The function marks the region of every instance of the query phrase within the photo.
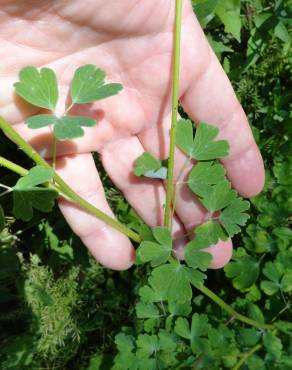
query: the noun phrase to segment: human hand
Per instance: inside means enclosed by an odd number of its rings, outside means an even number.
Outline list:
[[[146,150],[162,160],[168,156],[170,119],[171,67],[173,41],[174,1],[150,0],[143,2],[132,0],[123,1],[77,0],[65,1],[30,0],[24,3],[19,0],[0,0],[1,9],[0,18],[1,55],[6,56],[0,60],[1,81],[0,90],[0,114],[12,123],[19,133],[47,158],[51,156],[52,138],[50,130],[45,128],[36,132],[27,128],[23,123],[25,118],[40,111],[14,96],[13,83],[18,79],[17,72],[26,65],[47,66],[55,70],[58,76],[63,100],[58,109],[63,112],[69,84],[75,69],[80,65],[91,63],[105,70],[109,80],[122,83],[125,89],[119,95],[94,104],[80,107],[78,111],[96,118],[96,127],[88,129],[84,137],[73,142],[62,142],[58,147],[57,169],[60,175],[82,196],[109,215],[113,216],[105,198],[102,186],[91,155],[91,151],[98,151],[108,174],[146,223],[153,227],[163,223],[165,192],[164,183],[135,177],[133,173],[134,160]],[[245,115],[222,68],[210,48],[194,15],[189,1],[185,1],[183,13],[180,92],[180,100],[185,110],[195,122],[204,121],[220,127],[220,137],[228,140],[231,145],[230,156],[223,160],[229,178],[241,195],[248,197],[256,194],[261,190],[264,180],[264,172],[262,160],[253,138]],[[71,227],[99,262],[111,268],[124,270],[133,263],[134,251],[130,241],[123,235],[62,199],[59,206]],[[182,255],[183,239],[178,238],[204,221],[206,212],[198,203],[185,185],[181,185],[178,192],[173,227],[178,255]],[[222,267],[230,258],[233,244],[229,241],[208,248],[213,256],[212,267]],[[186,158],[178,149],[176,156],[175,170],[177,176]]]

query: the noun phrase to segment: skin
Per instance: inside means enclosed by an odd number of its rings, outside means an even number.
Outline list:
[[[84,113],[97,119],[96,127],[87,129],[84,137],[73,142],[63,142],[58,145],[57,171],[79,194],[108,214],[113,216],[104,195],[104,191],[90,152],[97,151],[109,176],[146,223],[152,226],[162,225],[165,199],[165,183],[133,177],[133,162],[145,150],[162,159],[167,157],[169,141],[171,88],[171,67],[173,40],[174,1],[166,0],[106,0],[56,0],[0,0],[0,82],[0,114],[13,124],[16,130],[46,158],[50,159],[52,142],[51,130],[47,128],[35,131],[27,128],[23,123],[25,118],[40,111],[15,96],[12,84],[18,80],[17,73],[23,66],[50,67],[56,71],[60,87],[60,101],[56,113],[63,113],[68,99],[68,88],[75,69],[81,65],[91,63],[106,70],[108,81],[119,82],[125,86],[123,92],[116,96],[97,103],[77,107],[72,113]],[[223,160],[229,179],[242,196],[249,197],[261,192],[264,182],[264,171],[262,159],[251,133],[246,116],[236,97],[229,81],[212,51],[193,13],[190,2],[185,0],[183,10],[180,91],[180,100],[185,110],[195,122],[204,121],[220,127],[220,137],[228,140],[231,145],[230,156]],[[81,239],[98,261],[110,268],[122,270],[132,266],[134,259],[134,250],[130,241],[124,236],[66,201],[61,200],[59,204],[64,216],[73,230]],[[183,256],[184,235],[207,218],[206,212],[184,184],[178,190],[176,211],[173,222],[173,230],[176,241],[176,253],[179,258]],[[220,268],[228,262],[232,253],[232,242],[228,241],[210,247],[209,252],[213,255],[212,268]],[[177,149],[175,168],[176,178],[185,160],[185,156]],[[188,167],[182,177],[187,177]]]

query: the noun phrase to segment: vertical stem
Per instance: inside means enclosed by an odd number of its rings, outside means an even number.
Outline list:
[[[181,29],[182,7],[182,0],[176,0],[175,21],[174,46],[173,69],[173,80],[172,103],[172,114],[170,136],[170,147],[168,168],[167,189],[165,211],[164,225],[169,228],[171,228],[171,205],[173,196],[173,192],[174,164],[176,137],[177,118],[178,112],[179,86],[180,57],[180,49]]]

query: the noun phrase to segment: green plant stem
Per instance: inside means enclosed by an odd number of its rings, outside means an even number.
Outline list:
[[[77,194],[61,177],[54,173],[53,179],[55,184],[58,185],[58,191],[62,193],[68,197],[82,208],[88,212],[104,222],[108,225],[119,231],[130,238],[134,241],[138,242],[142,241],[139,235],[124,225],[120,223],[95,207],[88,202]],[[13,128],[10,124],[1,117],[0,118],[0,127],[7,136],[29,157],[38,165],[51,169],[52,169],[50,165],[34,150],[32,146],[23,139]],[[1,164],[6,163],[8,168],[15,172],[22,171],[20,166],[18,166],[12,162],[8,163],[4,162],[10,162],[6,160]],[[28,174],[22,172],[21,176]]]
[[[171,228],[171,209],[173,196],[174,180],[174,164],[175,154],[176,136],[177,120],[178,110],[179,88],[180,55],[181,26],[182,10],[182,0],[176,0],[175,23],[174,46],[173,71],[173,80],[172,103],[172,114],[170,136],[170,145],[169,156],[168,169],[167,188],[165,209],[164,226],[170,228]]]
[[[13,162],[12,162],[1,156],[0,157],[0,166],[6,167],[8,169],[20,175],[20,176],[24,176],[28,174],[29,171],[18,165]]]
[[[207,296],[217,304],[224,310],[236,319],[251,326],[259,328],[268,330],[275,329],[273,325],[261,323],[247,317],[237,312],[230,306],[226,303],[218,296],[206,287],[207,286],[201,285],[199,285],[195,287]]]
[[[251,350],[247,352],[243,355],[241,359],[232,369],[233,370],[239,370],[241,367],[251,355],[262,348],[262,344],[258,344],[252,348],[251,349]]]

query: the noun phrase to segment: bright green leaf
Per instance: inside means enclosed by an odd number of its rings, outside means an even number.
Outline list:
[[[186,339],[191,339],[191,331],[190,329],[188,320],[186,318],[182,318],[180,317],[176,320],[174,329],[175,333],[182,337]]]
[[[283,346],[280,339],[270,332],[264,332],[263,337],[263,339],[264,345],[267,351],[270,358],[273,359],[279,359],[281,356]]]
[[[158,309],[154,304],[150,303],[138,302],[136,305],[136,309],[137,317],[140,318],[157,318],[159,317],[159,313]]]
[[[20,81],[15,83],[14,86],[17,94],[25,100],[31,104],[36,106],[54,111],[56,107],[58,99],[58,89],[56,76],[53,70],[47,68],[43,68],[39,71],[34,67],[30,66],[24,68],[20,71],[19,76]]]
[[[72,102],[74,104],[90,103],[99,100],[115,95],[123,89],[122,85],[115,83],[105,84],[105,73],[102,69],[97,69],[94,65],[89,64],[82,66],[76,70],[71,84],[70,91]]]

